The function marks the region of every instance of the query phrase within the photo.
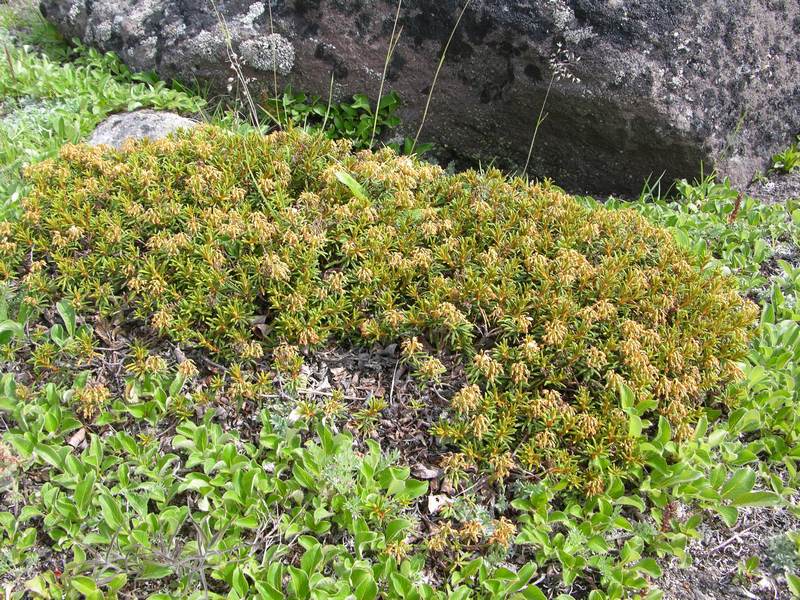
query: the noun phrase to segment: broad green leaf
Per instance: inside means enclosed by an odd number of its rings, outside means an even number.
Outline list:
[[[731,506],[723,506],[715,506],[714,509],[720,516],[728,527],[732,527],[736,522],[738,518],[738,508]]]
[[[0,322],[0,345],[8,344],[12,339],[24,336],[24,329],[22,325],[14,321],[7,320],[7,321]]]
[[[646,573],[650,576],[654,578],[661,577],[662,573],[662,569],[658,564],[653,558],[645,558],[640,560],[636,567],[637,569]]]
[[[78,484],[75,491],[75,501],[81,515],[85,515],[91,503],[93,487],[95,482],[96,477],[94,471],[89,471]]]
[[[792,594],[794,598],[800,598],[800,576],[792,573],[787,572],[786,576],[789,589]]]
[[[95,594],[98,590],[96,583],[91,578],[84,576],[75,576],[70,579],[71,586],[78,592],[87,596]]]
[[[106,586],[110,592],[115,592],[120,590],[127,584],[128,578],[126,574],[120,573],[112,578],[106,585]]]
[[[104,519],[111,529],[115,531],[119,531],[125,527],[127,523],[117,499],[103,492],[98,498]]]
[[[52,447],[44,444],[37,444],[34,448],[34,453],[45,462],[58,469],[63,469],[64,463],[58,451]]]
[[[62,300],[57,303],[56,307],[59,314],[64,322],[66,330],[70,337],[74,336],[76,328],[76,315],[74,310],[69,302],[65,300]]]
[[[353,195],[357,198],[364,201],[368,200],[367,196],[361,184],[345,171],[337,170],[335,173],[336,178],[342,183],[347,186]]]
[[[247,579],[242,571],[239,567],[236,567],[233,572],[232,583],[233,588],[240,598],[248,598],[249,586]]]
[[[386,526],[385,535],[387,543],[389,543],[401,539],[405,530],[411,527],[412,523],[407,519],[395,519]]]
[[[172,575],[173,571],[172,567],[154,562],[145,562],[138,576],[138,579],[148,580],[161,579]]]
[[[772,506],[779,506],[782,502],[781,498],[779,495],[772,492],[762,491],[755,491],[753,492],[745,492],[731,499],[731,504],[736,507],[751,506],[759,506],[763,507]]]
[[[623,410],[626,411],[630,409],[634,406],[635,400],[635,396],[631,388],[627,385],[623,383],[619,383],[618,390],[620,401],[620,405]]]
[[[537,585],[530,585],[524,590],[520,593],[528,600],[547,600],[547,598]]]
[[[322,562],[323,559],[321,546],[318,542],[316,545],[306,550],[306,551],[301,559],[301,569],[310,577],[317,569]]]
[[[235,520],[234,524],[238,527],[245,529],[255,529],[259,527],[259,522],[256,516],[250,515],[251,516],[240,517]]]
[[[723,498],[729,500],[738,497],[752,489],[755,483],[755,473],[750,469],[738,469],[724,484],[720,493]]]
[[[310,597],[309,578],[306,572],[293,566],[288,567],[290,578],[290,588],[292,593],[292,597],[302,600]]]

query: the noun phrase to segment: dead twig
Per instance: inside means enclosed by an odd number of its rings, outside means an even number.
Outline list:
[[[713,553],[723,549],[736,541],[742,541],[741,536],[753,529],[756,525],[753,525],[739,532],[734,533],[734,535],[713,548],[707,551],[708,554],[713,554]]]
[[[395,365],[393,373],[392,380],[390,388],[389,402],[389,406],[391,406],[393,401],[394,392],[396,381],[396,377],[398,368],[400,361],[398,360]]]

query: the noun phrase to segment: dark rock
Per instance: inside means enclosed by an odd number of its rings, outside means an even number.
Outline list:
[[[112,115],[100,123],[88,138],[87,143],[91,145],[107,145],[119,148],[125,140],[148,138],[153,140],[162,138],[179,129],[190,128],[196,125],[195,121],[170,112],[144,109],[131,112]]]
[[[637,191],[645,178],[664,175],[664,180],[697,175],[703,162],[706,172],[715,167],[741,185],[764,166],[764,159],[787,145],[800,129],[800,39],[793,30],[800,19],[800,2],[759,0],[473,0],[455,34],[436,89],[421,140],[437,142],[454,155],[514,168],[524,164],[533,127],[553,72],[551,60],[558,46],[582,60],[565,68],[581,82],[563,78],[554,82],[533,153],[531,174],[549,176],[569,188],[600,193]],[[274,0],[271,19],[266,3],[249,0],[228,0],[215,3],[224,17],[234,51],[240,56],[257,98],[272,91],[274,72],[279,84],[326,97],[333,72],[337,99],[361,91],[376,97],[396,5],[377,0]],[[212,0],[41,0],[43,12],[67,35],[116,53],[135,69],[154,69],[165,79],[209,80],[217,91],[226,91],[231,74],[223,30]],[[402,35],[389,74],[389,87],[399,92],[405,103],[402,113],[406,135],[415,133],[437,63],[461,6],[457,0],[433,2],[405,0],[401,14]]]

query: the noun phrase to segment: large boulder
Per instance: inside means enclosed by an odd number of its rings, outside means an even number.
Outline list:
[[[563,76],[554,80],[531,159],[530,174],[549,176],[568,188],[598,192],[636,191],[646,177],[669,180],[715,169],[744,184],[772,153],[787,145],[800,129],[800,4],[795,0],[472,0],[451,42],[421,139],[438,143],[455,155],[512,167],[524,165],[533,128],[555,70]],[[327,97],[332,74],[337,99],[360,91],[377,96],[397,4],[376,0],[275,0],[271,8],[260,0],[41,0],[42,11],[66,35],[117,53],[135,69],[155,69],[163,78],[209,81],[218,92],[228,89],[232,72],[225,42],[229,39],[256,96],[271,92],[274,83]],[[461,8],[461,0],[405,0],[400,13],[401,36],[389,71],[388,88],[400,92],[404,133],[413,135],[419,123],[436,66]]]

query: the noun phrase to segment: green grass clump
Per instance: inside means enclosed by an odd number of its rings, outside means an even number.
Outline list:
[[[294,93],[291,88],[287,88],[280,97],[267,99],[265,111],[272,122],[283,128],[290,125],[301,126],[307,130],[322,131],[331,139],[345,138],[350,140],[356,149],[370,148],[373,125],[378,138],[399,125],[400,120],[396,113],[400,105],[399,94],[392,92],[383,97],[378,108],[378,119],[376,124],[373,104],[366,94],[356,94],[349,100],[336,103],[302,93]]]
[[[772,168],[774,171],[778,171],[786,173],[791,173],[800,168],[800,137],[798,137],[798,141],[794,142],[788,148],[772,157]]]
[[[23,272],[22,284],[32,302],[67,296],[79,312],[126,313],[180,344],[197,347],[226,359],[255,360],[275,345],[318,347],[333,339],[363,344],[404,339],[404,355],[420,376],[435,380],[444,372],[440,352],[464,361],[467,380],[452,399],[452,412],[434,431],[459,447],[465,464],[491,465],[498,480],[515,470],[556,475],[591,493],[600,493],[610,478],[634,475],[641,463],[640,436],[661,415],[671,423],[679,439],[688,437],[704,408],[738,372],[735,362],[744,355],[755,310],[737,294],[734,279],[698,268],[699,261],[679,247],[666,230],[656,228],[634,212],[587,208],[551,185],[532,185],[494,171],[447,176],[437,167],[386,150],[351,154],[349,142],[334,142],[298,132],[240,136],[209,126],[164,141],[131,143],[122,151],[65,145],[58,158],[27,169],[31,187],[20,223],[6,226],[5,243],[14,258],[3,262],[4,276]]]

